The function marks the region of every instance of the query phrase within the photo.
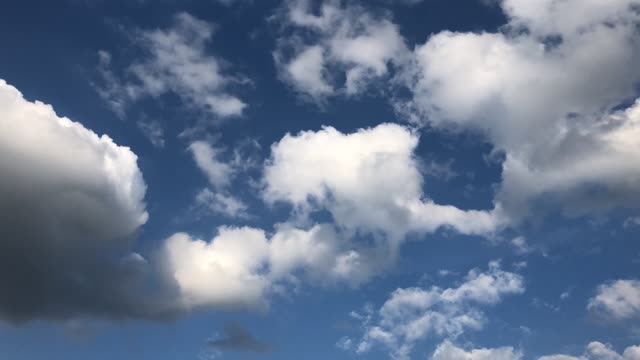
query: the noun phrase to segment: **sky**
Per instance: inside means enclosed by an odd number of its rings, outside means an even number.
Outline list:
[[[640,360],[640,66],[640,0],[6,0],[0,7],[0,356],[10,360],[53,359],[196,359]]]

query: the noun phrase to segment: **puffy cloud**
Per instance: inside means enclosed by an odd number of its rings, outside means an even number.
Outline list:
[[[299,52],[295,58],[293,59],[283,68],[284,72],[283,77],[292,84],[297,91],[308,94],[312,99],[320,99],[334,92],[334,88],[328,82],[325,75],[325,60],[322,47],[318,46],[309,46]],[[275,59],[282,61],[279,54]]]
[[[598,287],[596,296],[590,299],[588,306],[589,310],[601,316],[605,319],[618,321],[640,317],[640,281],[634,280],[618,280],[613,282],[601,285]]]
[[[297,211],[305,215],[315,210],[325,209],[330,212],[335,223],[342,229],[372,234],[383,234],[395,244],[402,240],[409,232],[432,232],[446,226],[465,234],[489,234],[500,228],[501,222],[499,209],[489,211],[471,210],[465,211],[449,205],[439,205],[424,197],[422,190],[423,183],[418,163],[413,154],[418,142],[417,134],[402,126],[393,124],[383,124],[374,128],[362,129],[350,134],[344,134],[329,126],[317,132],[308,131],[286,136],[272,147],[272,155],[265,169],[263,197],[269,202],[283,201],[292,204]]]
[[[431,36],[425,44],[416,48],[414,73],[409,85],[414,95],[410,106],[417,122],[427,121],[434,126],[480,131],[486,135],[497,151],[505,153],[506,159],[503,165],[503,180],[496,200],[515,221],[549,205],[571,216],[622,207],[634,207],[638,203],[640,174],[634,165],[640,156],[636,141],[640,103],[629,104],[637,95],[636,85],[640,78],[640,72],[635,64],[640,60],[640,45],[637,34],[638,14],[632,8],[640,3],[635,0],[622,0],[604,4],[597,1],[539,1],[505,0],[500,3],[509,18],[508,26],[498,33],[457,33],[445,31]]]
[[[524,283],[520,275],[502,270],[499,263],[493,261],[486,272],[475,269],[469,272],[463,283],[456,287],[443,289],[435,286],[427,289],[419,288],[403,288],[395,290],[378,311],[376,316],[370,309],[364,317],[359,315],[355,317],[363,320],[364,335],[355,348],[356,352],[361,353],[369,351],[374,345],[381,345],[389,350],[392,357],[398,359],[408,359],[416,342],[431,336],[454,338],[469,330],[479,330],[483,328],[487,320],[480,307],[500,303],[505,296],[524,292]],[[434,353],[434,359],[448,359],[465,358],[460,356],[462,350],[456,349],[449,343],[445,343]],[[482,350],[472,352],[473,356],[483,356],[493,353]],[[513,353],[505,349],[496,350],[496,354],[506,356]]]
[[[37,318],[60,319],[78,316],[96,316],[117,317],[144,316],[154,309],[140,307],[137,298],[140,294],[138,279],[147,266],[146,260],[131,250],[130,239],[148,219],[144,201],[146,186],[137,164],[137,157],[129,148],[116,145],[107,135],[99,136],[79,123],[57,115],[50,105],[26,100],[17,89],[0,80],[0,173],[0,292],[0,318],[17,322]]]
[[[188,309],[201,307],[230,308],[262,307],[266,305],[264,295],[270,284],[268,277],[265,271],[269,252],[269,244],[262,230],[247,228],[221,228],[218,235],[209,242],[191,238],[188,234],[178,233],[166,240],[163,251],[167,273],[173,276],[181,294],[180,299],[182,306]]]
[[[269,297],[282,289],[281,284],[297,280],[298,275],[319,283],[358,283],[369,276],[368,264],[359,264],[347,241],[341,240],[331,225],[316,225],[307,230],[299,229],[287,224],[277,225],[273,234],[269,235],[260,229],[245,227],[239,228],[221,227],[215,237],[209,241],[200,240],[185,233],[177,233],[166,240],[161,250],[163,271],[169,281],[177,290],[175,307],[183,311],[203,308],[222,309],[265,309],[269,304]]]
[[[640,346],[633,346],[627,347],[621,355],[616,352],[608,345],[598,342],[591,342],[587,347],[586,351],[583,355],[579,356],[561,355],[563,354],[544,356],[539,358],[539,360],[636,360],[640,359]]]
[[[322,103],[327,97],[335,94],[339,91],[349,95],[362,93],[373,79],[380,79],[387,75],[393,65],[398,65],[409,52],[397,26],[384,16],[376,16],[358,5],[343,5],[341,1],[326,1],[321,4],[319,14],[312,13],[310,0],[292,0],[285,3],[281,16],[295,32],[289,37],[281,39],[279,47],[274,54],[284,79],[292,85],[296,91],[309,97],[314,101]],[[337,77],[345,77],[344,84],[337,84]],[[328,73],[341,75],[328,77]]]
[[[523,358],[521,352],[515,350],[511,347],[504,347],[492,349],[488,349],[484,348],[480,349],[475,349],[468,351],[458,347],[449,341],[445,341],[437,347],[431,358],[433,360],[519,360]]]
[[[99,93],[119,115],[123,116],[129,104],[147,96],[156,98],[168,93],[172,93],[178,96],[187,104],[216,118],[226,118],[241,115],[247,104],[229,91],[230,85],[246,82],[243,78],[231,76],[225,73],[224,62],[207,53],[207,45],[211,40],[215,27],[184,12],[175,16],[172,28],[140,31],[136,33],[135,43],[142,48],[147,55],[146,59],[134,62],[126,69],[123,80],[119,79],[110,68],[111,56],[104,51],[100,52],[100,69],[104,84],[98,88]]]

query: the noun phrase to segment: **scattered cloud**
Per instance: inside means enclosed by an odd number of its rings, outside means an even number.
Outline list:
[[[237,175],[237,170],[232,163],[222,161],[220,157],[222,150],[214,147],[209,143],[205,141],[195,141],[190,144],[189,149],[197,166],[208,178],[211,188],[205,188],[198,192],[195,199],[196,207],[207,210],[214,213],[225,215],[229,217],[247,217],[248,206],[242,201],[231,194],[229,188],[233,179]]]
[[[628,347],[624,350],[623,354],[619,354],[612,349],[609,345],[598,342],[592,342],[588,344],[586,352],[580,356],[563,355],[559,354],[540,357],[538,360],[635,360],[640,359],[640,346],[632,346]]]
[[[366,320],[362,324],[364,334],[359,341],[353,340],[350,349],[358,353],[368,352],[375,346],[381,346],[389,350],[391,357],[395,359],[409,359],[415,343],[430,337],[441,337],[454,339],[468,330],[482,330],[487,320],[480,307],[498,304],[505,296],[524,293],[524,281],[520,275],[502,270],[498,262],[491,262],[486,272],[476,269],[470,271],[460,286],[442,289],[436,286],[429,288],[402,288],[395,290],[375,314],[372,309],[366,316],[357,316]],[[436,351],[437,359],[444,359],[450,354],[460,350],[452,348],[451,344],[445,343],[443,348]]]
[[[594,313],[607,321],[621,321],[638,318],[640,317],[640,281],[634,280],[616,280],[599,286],[595,296],[589,300],[588,306],[588,310]]]
[[[287,32],[287,36],[279,39],[279,46],[273,54],[282,78],[299,93],[316,103],[323,104],[327,98],[339,93],[351,96],[360,94],[367,90],[373,80],[379,80],[388,77],[393,66],[397,66],[409,52],[397,26],[391,22],[388,15],[384,14],[377,15],[356,4],[343,5],[341,1],[328,0],[321,3],[319,14],[312,12],[312,2],[308,0],[291,0],[285,2],[281,11],[276,17],[280,23],[285,23],[292,31]],[[342,76],[345,81],[338,81]]]
[[[127,108],[133,103],[147,97],[156,98],[169,93],[176,95],[187,105],[201,112],[211,119],[216,120],[242,115],[247,104],[233,93],[232,87],[246,83],[247,79],[241,76],[229,75],[227,63],[208,53],[207,47],[213,37],[215,26],[186,13],[180,13],[175,16],[172,27],[166,29],[138,30],[134,32],[133,43],[145,53],[145,57],[139,60],[135,60],[125,69],[121,78],[117,76],[111,65],[111,55],[105,51],[99,51],[99,72],[103,81],[97,88],[99,94],[120,117],[125,117]]]
[[[526,238],[521,236],[515,237],[517,238],[512,239],[510,243],[513,248],[518,255],[525,255],[530,253],[534,250],[527,244]]]

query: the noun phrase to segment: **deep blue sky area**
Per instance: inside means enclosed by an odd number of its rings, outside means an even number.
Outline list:
[[[640,104],[628,100],[638,98],[640,47],[638,0],[587,3],[580,0],[377,0],[367,1],[317,0],[3,0],[0,9],[0,116],[0,204],[0,293],[0,358],[13,360],[54,359],[352,359],[515,360],[562,354],[585,360],[640,360],[640,283],[640,171]],[[285,227],[309,231],[316,225],[329,229],[331,236],[280,248],[274,245]],[[224,246],[223,232],[250,228],[265,232],[268,255],[243,232]],[[138,162],[115,162],[117,177],[108,165],[92,166],[115,153],[135,154]],[[55,129],[41,125],[67,116],[83,130]],[[88,131],[111,137],[113,146],[79,139]],[[183,248],[169,249],[173,234],[189,237]],[[131,215],[147,211],[149,219],[129,226]],[[241,109],[228,110],[219,99],[241,101]],[[56,115],[28,112],[44,105],[51,105]],[[552,37],[560,39],[556,52],[543,46]],[[598,356],[594,346],[602,346],[617,357]],[[355,91],[349,90],[349,76],[361,76]],[[220,204],[221,198],[242,204],[239,210]],[[144,269],[127,267],[134,253]],[[7,85],[19,90],[24,99],[10,97]],[[140,185],[145,196],[136,198],[128,191]],[[140,183],[130,181],[128,170],[141,174]],[[168,306],[163,314],[154,313],[156,304]]]

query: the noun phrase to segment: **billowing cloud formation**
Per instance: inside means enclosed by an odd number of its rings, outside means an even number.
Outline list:
[[[209,241],[198,240],[185,233],[175,234],[166,241],[162,250],[164,271],[171,278],[178,288],[179,308],[189,310],[201,308],[230,309],[265,309],[268,305],[269,296],[278,290],[280,284],[293,280],[296,273],[306,275],[306,278],[322,282],[357,282],[370,275],[366,264],[359,264],[358,254],[348,248],[349,243],[341,240],[330,225],[317,225],[308,230],[298,229],[286,224],[276,226],[276,230],[270,237],[262,230],[248,227],[238,228],[223,227],[219,229],[218,235]]]
[[[504,347],[492,349],[488,349],[484,348],[480,349],[475,349],[468,351],[458,347],[449,341],[445,341],[437,347],[431,358],[433,360],[519,360],[523,358],[521,352],[515,350],[511,347]]]
[[[589,300],[588,309],[607,320],[617,321],[622,320],[626,320],[636,318],[640,318],[640,281],[634,280],[618,280],[611,283],[601,285],[598,287],[596,296]]]
[[[538,208],[550,205],[571,216],[621,207],[636,207],[640,198],[640,172],[635,164],[640,160],[640,149],[637,142],[640,117],[640,103],[634,103],[640,71],[636,65],[640,59],[640,46],[637,27],[639,19],[636,0],[623,0],[604,3],[576,0],[561,1],[551,0],[540,1],[504,0],[501,5],[510,20],[504,31],[496,33],[465,33],[443,32],[434,35],[423,45],[416,48],[414,81],[409,84],[414,94],[411,106],[417,121],[442,127],[480,130],[486,135],[498,151],[505,153],[506,159],[503,165],[503,182],[496,199],[516,222]]]
[[[563,354],[544,356],[539,358],[538,360],[640,360],[640,346],[631,346],[625,349],[622,355],[619,354],[612,349],[608,345],[598,342],[591,342],[587,347],[586,353],[580,356],[561,355]]]
[[[130,103],[147,96],[156,98],[168,93],[172,93],[180,97],[186,104],[211,115],[215,118],[224,118],[241,115],[247,104],[229,92],[229,85],[242,83],[247,80],[224,74],[223,62],[206,52],[207,46],[213,35],[214,30],[213,26],[186,13],[181,13],[175,16],[173,27],[165,30],[158,29],[138,32],[136,42],[148,55],[144,61],[134,61],[127,69],[123,80],[118,79],[110,69],[111,56],[105,52],[100,53],[100,68],[103,74],[104,86],[98,89],[100,94],[121,117]]]
[[[373,128],[360,130],[351,134],[343,134],[330,127],[314,132],[302,132],[294,136],[288,135],[272,147],[272,156],[265,170],[264,183],[264,198],[269,202],[283,201],[292,204],[297,211],[303,214],[322,209],[329,210],[337,226],[350,231],[385,235],[395,246],[410,232],[432,232],[442,227],[449,227],[463,234],[490,234],[501,226],[500,209],[489,211],[462,210],[452,206],[436,204],[423,196],[422,190],[423,182],[417,161],[414,157],[413,152],[418,142],[418,136],[403,126],[392,124],[384,124]]]
[[[520,275],[502,270],[499,263],[493,261],[486,272],[475,269],[469,272],[464,282],[457,287],[443,289],[435,286],[428,289],[418,288],[401,288],[393,292],[376,314],[369,308],[365,314],[353,313],[355,318],[362,320],[365,334],[353,349],[358,353],[368,352],[374,345],[380,345],[388,349],[393,359],[408,359],[416,342],[431,336],[454,338],[469,330],[479,330],[483,328],[487,320],[480,307],[500,303],[505,296],[524,292],[524,283]],[[445,343],[443,348],[436,351],[437,359],[449,359],[445,357],[458,352],[449,344]],[[498,353],[508,353],[507,349]]]
[[[331,0],[321,3],[319,15],[311,11],[311,0],[292,0],[286,2],[281,16],[294,30],[294,36],[281,39],[279,48],[274,54],[283,79],[292,85],[295,90],[316,102],[322,103],[326,98],[339,92],[349,95],[359,94],[365,90],[373,79],[378,79],[388,75],[392,67],[400,64],[408,51],[397,26],[381,15],[377,16],[356,5],[346,6],[339,0]],[[340,84],[337,77],[345,77],[344,83]],[[336,71],[342,75],[334,76]]]
[[[263,308],[268,305],[268,297],[278,286],[299,274],[315,282],[358,285],[377,275],[394,263],[400,245],[410,232],[423,233],[434,232],[441,228],[450,228],[464,234],[490,234],[501,226],[499,211],[461,210],[452,206],[436,204],[422,196],[422,177],[412,153],[419,138],[406,127],[388,124],[344,135],[332,128],[286,136],[272,147],[272,154],[264,170],[263,197],[268,203],[285,202],[292,205],[294,215],[290,222],[276,225],[271,235],[257,228],[220,228],[218,235],[209,241],[196,239],[187,234],[177,234],[169,238],[163,248],[165,273],[177,284],[183,308],[223,308],[228,307]],[[211,178],[212,184],[224,183],[226,167],[214,163],[215,155],[207,144],[198,143],[191,148],[199,165]],[[328,210],[334,222],[311,225],[316,210]]]
[[[137,157],[129,148],[118,146],[106,135],[100,136],[67,118],[59,117],[49,105],[25,100],[17,89],[0,79],[0,199],[0,317],[12,321],[28,320],[36,317],[55,319],[77,316],[92,315],[116,317],[141,316],[152,309],[137,307],[136,277],[146,268],[146,259],[130,251],[130,238],[148,218],[144,202],[146,186],[137,164]]]

